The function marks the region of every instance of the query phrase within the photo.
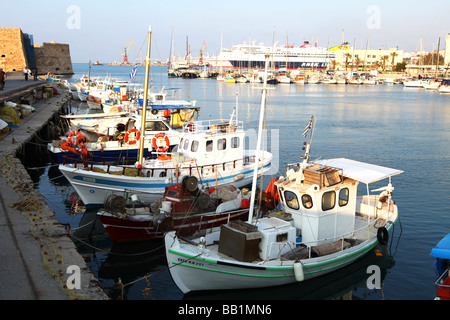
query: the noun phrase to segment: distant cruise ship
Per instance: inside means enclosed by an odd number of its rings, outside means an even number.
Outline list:
[[[312,46],[309,41],[305,41],[300,47],[294,47],[294,45],[276,46],[272,46],[241,44],[232,46],[230,50],[222,50],[218,56],[208,59],[209,66],[216,66],[225,68],[252,69],[264,68],[265,53],[271,55],[270,62],[270,68],[279,69],[283,68],[292,69],[305,68],[312,69],[326,69],[330,62],[330,60],[335,58],[335,52],[322,47]]]

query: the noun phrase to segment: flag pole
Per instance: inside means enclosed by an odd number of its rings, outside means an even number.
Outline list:
[[[314,116],[312,116],[303,132],[303,136],[306,137],[309,131],[310,135],[310,140],[305,149],[305,154],[303,158],[303,162],[302,162],[298,171],[296,180],[296,184],[301,184],[304,178],[303,171],[306,168],[309,161],[311,144],[312,140],[314,125]]]

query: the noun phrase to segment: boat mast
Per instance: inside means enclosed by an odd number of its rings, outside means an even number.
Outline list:
[[[153,27],[149,26],[148,35],[148,41],[147,52],[145,62],[145,71],[144,88],[143,105],[142,110],[141,131],[139,151],[138,165],[137,166],[138,168],[142,168],[144,145],[145,130],[147,105],[148,93],[148,84],[149,74],[150,62],[151,42],[151,38],[152,28]]]
[[[440,57],[439,51],[440,47],[440,38],[439,36],[438,43],[438,47],[436,56],[437,56],[436,66],[435,75],[435,81],[437,81],[438,69],[438,68]]]
[[[265,56],[265,68],[261,102],[259,123],[258,130],[257,141],[257,145],[256,152],[253,177],[252,184],[252,189],[250,203],[249,214],[248,219],[248,223],[251,223],[253,219],[253,215],[255,198],[257,182],[257,178],[259,165],[259,160],[258,160],[261,148],[262,133],[262,129],[265,111],[266,98],[267,92],[267,76],[269,56],[267,53]],[[261,157],[262,168],[263,166],[263,157]]]

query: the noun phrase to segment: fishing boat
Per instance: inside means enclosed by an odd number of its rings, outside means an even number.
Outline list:
[[[280,177],[273,182],[280,200],[281,212],[271,212],[261,218],[254,205],[255,193],[251,194],[248,222],[235,221],[212,230],[197,238],[187,240],[171,231],[165,234],[165,247],[168,266],[172,279],[184,294],[195,291],[258,288],[275,286],[304,281],[332,272],[349,264],[363,256],[380,243],[386,245],[388,241],[389,233],[398,217],[397,207],[392,198],[392,190],[391,177],[403,171],[346,159],[332,159],[309,162],[311,142],[314,121],[312,117],[304,131],[311,134],[302,163],[288,165],[285,177]],[[388,186],[372,191],[383,193],[357,197],[357,187],[360,181],[367,185],[383,179],[389,179]],[[265,100],[265,88],[262,95],[259,129],[262,129]],[[256,185],[257,180],[253,179],[252,191]],[[261,141],[258,136],[258,149]]]
[[[298,75],[294,78],[293,82],[296,84],[301,84],[301,85],[305,84],[305,77],[302,75]]]
[[[275,77],[277,81],[277,83],[284,84],[290,84],[291,82],[291,78],[290,80],[289,74],[287,70],[288,69],[283,68],[281,69],[279,69],[276,74]]]
[[[137,158],[138,154],[139,146],[137,142],[141,134],[138,128],[141,128],[140,119],[137,115],[132,116],[127,112],[119,112],[115,114],[100,114],[60,116],[67,118],[72,121],[69,126],[73,129],[67,136],[62,137],[47,144],[48,151],[54,163],[63,163],[66,156],[71,155],[76,158],[76,154],[80,160],[84,153],[88,153],[90,157],[98,159]],[[157,143],[157,139],[163,138],[168,147],[167,151],[171,152],[180,142],[181,131],[173,129],[166,120],[166,118],[147,114],[144,137],[144,156],[150,158],[155,158],[158,156],[155,152],[158,148]],[[83,140],[83,144],[79,143]]]
[[[438,92],[441,93],[450,93],[450,79],[446,79],[442,80],[440,85],[438,89]]]
[[[183,134],[176,152],[167,154],[167,140],[159,139],[156,151],[161,155],[156,159],[144,159],[142,154],[144,150],[144,138],[141,134],[139,141],[139,152],[138,161],[131,165],[101,164],[85,159],[71,159],[60,165],[59,169],[71,184],[86,206],[103,204],[108,192],[123,196],[130,194],[137,195],[144,203],[159,199],[164,192],[166,186],[176,183],[183,176],[194,176],[198,178],[202,186],[218,186],[232,183],[238,188],[243,187],[251,183],[255,168],[258,175],[270,169],[272,154],[268,152],[256,152],[252,150],[244,150],[244,144],[246,133],[243,128],[243,122],[232,115],[230,119],[199,121],[184,124],[182,130]],[[144,90],[144,95],[142,113],[142,119],[146,118],[146,107],[148,90]],[[147,61],[144,87],[148,88],[149,61]],[[148,55],[151,50],[149,42]],[[145,131],[144,127],[141,132]]]
[[[437,290],[437,294],[434,300],[450,300],[450,232],[442,239],[439,242],[431,251],[430,255],[436,259],[434,264],[434,268],[436,272],[437,279],[435,283]]]
[[[423,88],[425,88],[427,90],[431,90],[433,91],[438,90],[441,84],[441,81],[436,79],[430,79],[422,84]]]
[[[125,207],[125,198],[118,196],[109,196],[105,202],[105,208],[98,211],[97,215],[111,239],[115,242],[126,243],[150,240],[163,238],[165,231],[174,230],[180,235],[188,236],[205,229],[219,226],[230,221],[246,219],[248,214],[249,202],[250,195],[247,190],[241,190],[231,185],[220,186],[216,188],[212,187],[206,190],[200,188],[197,177],[184,177],[181,182],[165,188],[164,196],[159,200],[149,205]],[[136,205],[141,204],[137,197],[133,199]]]
[[[102,205],[108,190],[115,190],[116,194],[123,195],[129,193],[138,194],[141,199],[146,202],[156,200],[163,194],[165,187],[176,182],[178,178],[187,175],[196,176],[203,185],[214,186],[232,183],[238,187],[243,187],[250,184],[254,168],[257,163],[260,168],[259,174],[270,169],[272,155],[268,152],[257,153],[253,150],[244,151],[245,132],[241,121],[236,122],[224,120],[211,120],[207,121],[197,121],[184,126],[178,148],[171,153],[167,153],[167,143],[166,136],[155,143],[158,147],[155,153],[161,157],[154,159],[145,159],[142,164],[142,168],[136,168],[136,164],[122,166],[118,165],[96,163],[95,159],[86,162],[77,157],[66,158],[64,163],[59,165],[59,169],[73,186],[85,205]]]
[[[411,78],[404,81],[403,82],[404,87],[422,88],[423,86],[422,80],[414,77],[415,78]]]
[[[319,84],[320,80],[318,76],[316,75],[311,75],[307,77],[306,82],[308,84]]]

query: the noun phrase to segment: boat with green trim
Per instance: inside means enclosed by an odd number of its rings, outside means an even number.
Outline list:
[[[281,211],[271,210],[262,215],[261,206],[254,207],[255,193],[252,192],[248,221],[232,221],[213,230],[204,230],[203,234],[195,239],[182,238],[172,231],[165,234],[165,246],[167,262],[171,276],[178,288],[185,294],[194,291],[261,288],[301,282],[330,273],[355,261],[374,249],[379,243],[385,246],[388,242],[389,234],[398,218],[398,208],[392,197],[393,187],[390,178],[404,171],[342,158],[325,160],[309,161],[314,119],[313,116],[304,131],[304,137],[310,132],[310,140],[306,147],[302,162],[288,165],[285,175],[274,179],[266,190],[266,203],[275,204],[278,200]],[[383,179],[390,179],[387,186],[369,192],[369,185]],[[358,183],[366,184],[367,195],[358,196]],[[256,190],[256,179],[251,190]],[[262,101],[261,114],[265,113]],[[263,89],[263,101],[265,96]]]

